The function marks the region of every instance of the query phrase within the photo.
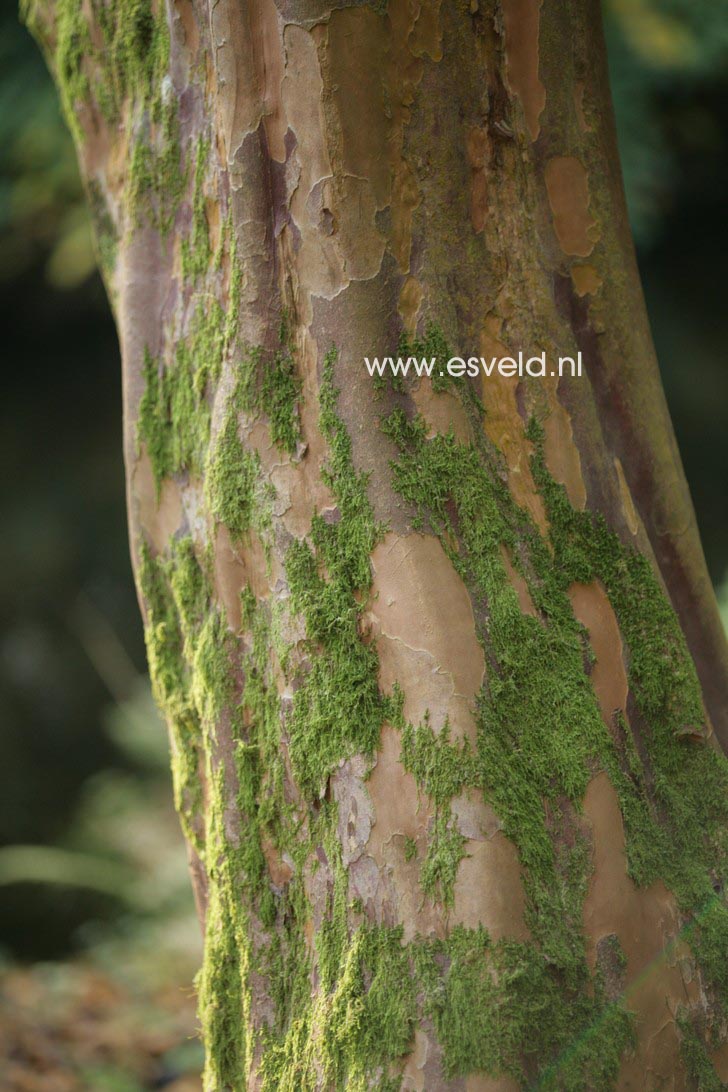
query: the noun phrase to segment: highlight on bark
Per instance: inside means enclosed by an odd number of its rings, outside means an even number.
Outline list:
[[[719,1088],[728,1077],[728,907],[726,899],[728,656],[657,371],[624,206],[597,0],[85,0],[25,0],[23,15],[47,55],[76,144],[122,350],[130,538],[155,695],[169,722],[175,799],[186,837],[206,948],[198,982],[207,1089],[596,1089]],[[502,356],[519,352],[583,355],[585,377],[384,380],[367,374],[363,358],[390,354]]]

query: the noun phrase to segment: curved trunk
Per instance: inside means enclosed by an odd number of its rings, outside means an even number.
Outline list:
[[[155,692],[170,724],[176,799],[189,845],[206,942],[199,995],[208,1088],[313,1089],[714,1088],[728,1073],[725,1019],[728,913],[722,887],[728,794],[720,741],[728,740],[726,648],[658,375],[625,212],[597,3],[525,0],[267,0],[155,3],[59,0],[25,13],[49,56],[78,145],[123,352],[130,533]],[[528,374],[448,375],[448,359],[518,357],[533,358]],[[364,361],[397,354],[438,360],[431,378],[372,376]],[[561,357],[580,359],[583,374],[558,373]]]

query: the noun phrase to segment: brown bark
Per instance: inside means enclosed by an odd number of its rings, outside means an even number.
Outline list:
[[[202,1018],[208,1046],[207,1087],[372,1087],[509,1089],[541,1080],[545,1087],[698,1088],[692,1042],[728,1078],[719,984],[690,938],[725,946],[725,918],[701,925],[699,882],[688,893],[686,844],[640,874],[628,795],[608,756],[624,761],[656,833],[671,842],[677,822],[664,783],[687,792],[676,770],[684,752],[690,792],[702,776],[701,756],[728,739],[728,655],[658,374],[625,210],[597,3],[283,0],[178,2],[153,17],[169,34],[169,57],[145,75],[115,80],[124,91],[111,109],[100,92],[130,56],[107,49],[97,7],[88,5],[90,36],[70,96],[82,166],[102,234],[117,240],[106,274],[121,337],[130,532],[154,672],[173,626],[179,626],[182,667],[155,684],[172,726],[179,803],[191,847],[196,892],[207,924]],[[604,741],[585,747],[583,785],[571,786],[556,765],[551,784],[518,764],[530,752],[517,715],[500,727],[511,750],[498,768],[489,750],[497,685],[518,678],[498,630],[500,584],[512,590],[535,640],[584,641],[584,665],[571,673],[555,659],[543,694],[524,697],[523,721],[543,702],[544,752],[557,757],[561,720],[593,703],[595,728],[562,727],[576,748],[592,729]],[[501,1003],[497,1035],[517,1043],[462,1057],[452,1030],[469,1015],[451,1012],[457,962],[452,936],[468,936],[473,952],[481,925],[492,940],[517,942],[516,966],[541,967],[543,995],[583,1021],[574,1031],[519,1029],[519,1002]],[[334,1008],[355,943],[369,928],[394,929],[417,989],[405,1043],[382,1054],[353,1035],[338,1054],[329,1041],[346,1018]],[[426,379],[376,393],[363,358],[396,354],[400,336],[424,338],[430,328],[463,357],[546,353],[550,371],[559,355],[583,353],[584,376],[486,380],[440,390]],[[459,451],[506,525],[486,565],[479,551],[492,517],[471,512],[454,476],[422,462],[423,490],[403,489],[390,464],[403,455],[382,422],[394,409],[421,420],[430,439],[452,432]],[[311,679],[341,680],[332,667],[348,632],[340,612],[323,624],[324,598],[345,590],[359,645],[347,648],[352,676],[373,652],[380,715],[373,747],[362,735],[372,695],[362,684],[346,714],[332,713]],[[214,500],[215,459],[232,407],[235,436],[253,462],[252,509],[265,515],[234,520]],[[650,605],[668,595],[687,643],[686,682],[652,700],[649,680],[681,644],[673,635],[654,653],[668,617],[633,604],[631,557],[647,558]],[[448,796],[437,759],[429,782],[401,744],[418,724],[468,766]],[[536,785],[538,815],[555,860],[541,873],[507,800],[506,776],[526,795]],[[292,360],[294,443],[274,434],[278,402],[266,400],[264,370],[275,375]],[[635,1044],[598,1072],[610,1002],[635,1014]],[[572,561],[572,522],[559,523],[553,484],[562,485],[572,513],[600,513],[606,521],[583,533],[597,560]],[[655,743],[690,686],[691,658],[701,682],[705,723],[681,723],[679,741]],[[584,954],[561,959],[549,951],[550,922],[568,918],[571,858],[581,844],[587,850],[564,938]],[[370,578],[350,578],[365,509],[349,500],[363,470],[371,509]],[[309,1002],[275,1002],[272,945],[308,982]],[[442,1009],[426,1002],[417,960],[435,941],[447,983]],[[210,589],[192,603],[185,601],[174,544],[188,541]],[[55,18],[34,16],[61,81],[69,77],[59,60],[68,6],[59,3]],[[216,617],[227,681],[210,683],[204,625]],[[150,398],[150,384],[183,369],[180,347],[193,361],[180,398]],[[715,800],[700,875],[718,877],[721,803]],[[311,599],[293,587],[291,550],[312,542]],[[262,703],[250,697],[250,679],[265,691],[280,732],[272,750],[261,734]],[[248,593],[277,634],[257,661]],[[326,426],[326,354],[334,346],[337,424]],[[364,958],[364,984],[356,996],[376,1036],[371,961]],[[327,979],[322,940],[339,929],[340,978]],[[247,746],[263,765],[246,797],[239,755]],[[303,722],[339,741],[296,750]],[[168,600],[172,616],[162,619],[148,571],[155,561]],[[253,346],[255,398],[236,395]],[[250,826],[264,864],[253,882],[245,832]],[[195,721],[190,773],[180,773],[188,724]],[[302,691],[323,704],[320,719],[305,721]],[[482,990],[463,975],[467,1007],[479,1010]],[[584,1016],[596,989],[606,1005],[601,1016]],[[352,452],[336,464],[336,439],[347,434]],[[133,160],[140,145],[150,149],[144,171]],[[159,427],[144,426],[144,397]],[[451,483],[438,510],[438,481]]]

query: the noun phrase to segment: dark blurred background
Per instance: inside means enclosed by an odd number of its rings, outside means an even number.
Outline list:
[[[172,811],[165,736],[149,697],[141,628],[129,565],[124,506],[119,352],[110,313],[95,267],[89,227],[71,145],[43,61],[8,0],[3,0],[0,52],[0,301],[6,384],[0,407],[3,533],[0,542],[0,770],[0,970],[0,1086],[28,1090],[96,1089],[129,1092],[152,1088],[199,1089],[192,980],[200,949],[180,834]],[[728,8],[711,0],[606,0],[608,45],[627,194],[658,355],[712,575],[724,604],[728,548],[725,478],[728,467],[728,306],[724,248],[728,242],[725,190],[728,155]]]

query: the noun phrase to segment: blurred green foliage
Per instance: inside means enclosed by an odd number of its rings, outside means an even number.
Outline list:
[[[728,315],[724,299],[724,253],[728,238],[725,189],[728,179],[728,6],[711,0],[604,0],[610,71],[626,192],[655,342],[666,391],[701,530],[710,571],[716,583],[726,579],[728,567],[728,495],[724,487],[728,463],[728,368],[726,362]]]
[[[5,12],[0,18],[0,191],[0,281],[14,278],[37,263],[42,263],[49,283],[60,288],[75,287],[87,279],[95,269],[90,229],[72,143],[60,116],[56,94],[38,50],[18,20],[16,6],[5,0]]]
[[[700,92],[714,81],[725,78],[728,59],[728,9],[714,0],[604,0],[610,71],[625,184],[632,227],[638,246],[646,247],[670,228],[669,218],[681,196],[686,157],[692,158],[702,176],[700,184],[714,190],[709,197],[722,199],[720,180],[706,176],[705,162],[724,154],[725,129],[712,101],[700,102]]]

